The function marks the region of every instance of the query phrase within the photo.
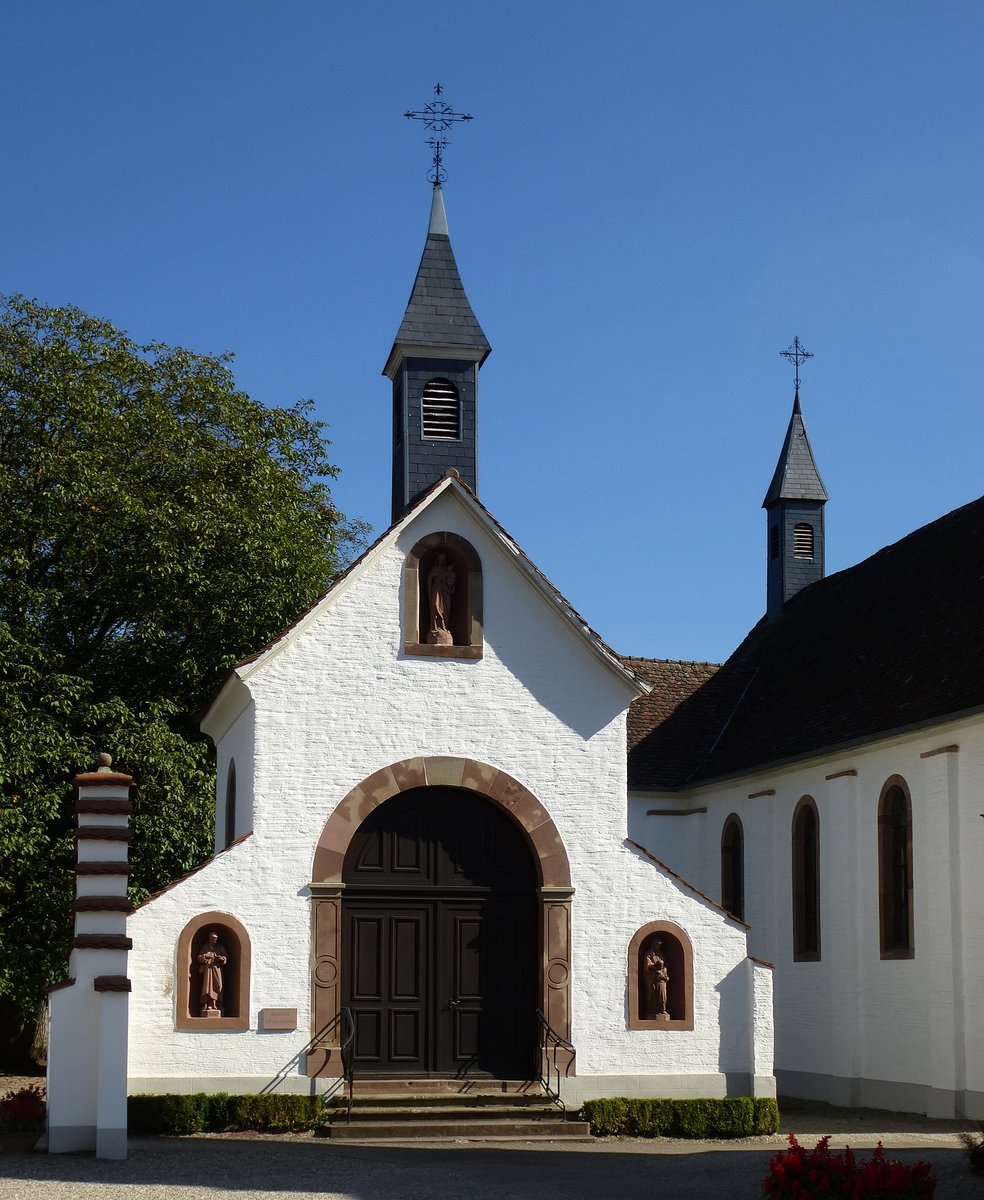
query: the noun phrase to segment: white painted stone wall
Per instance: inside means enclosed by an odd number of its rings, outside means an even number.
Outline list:
[[[256,764],[252,792],[253,834],[131,917],[132,1034],[130,1044],[131,1089],[198,1088],[201,1074],[231,1089],[254,1090],[283,1075],[283,1087],[308,1088],[297,1059],[310,1034],[309,893],[314,847],[330,813],[352,788],[383,766],[417,756],[464,756],[505,771],[525,785],[549,812],[567,848],[574,882],[572,1019],[579,1079],[682,1079],[677,1093],[723,1094],[726,1074],[764,1074],[771,1032],[764,1014],[764,989],[750,986],[745,929],[626,845],[625,711],[633,695],[517,566],[516,555],[487,531],[454,495],[445,492],[420,511],[394,542],[385,542],[334,592],[332,599],[274,653],[244,669],[239,702],[244,715],[219,721],[220,807],[224,802],[222,765],[234,754],[240,788],[246,788],[250,755]],[[421,537],[440,530],[455,531],[475,545],[483,564],[485,648],[480,662],[403,657],[401,582],[405,556]],[[180,930],[195,914],[213,909],[237,916],[252,937],[251,1029],[241,1033],[174,1032],[175,953]],[[675,921],[688,932],[695,951],[695,1030],[688,1032],[627,1030],[627,947],[637,928],[654,919]],[[257,1010],[267,1007],[297,1007],[297,1033],[257,1033]]]
[[[750,923],[749,952],[775,963],[776,1065],[782,1090],[837,1101],[984,1118],[984,947],[976,933],[980,918],[980,881],[984,876],[984,719],[973,717],[704,789],[673,799],[633,798],[640,840],[676,867],[677,841],[693,882],[712,896],[720,897],[720,836],[728,813],[738,812],[744,827],[746,920]],[[876,809],[883,786],[892,775],[901,775],[910,786],[913,824],[914,958],[898,961],[880,959]],[[820,817],[821,961],[792,962],[791,842],[793,809],[803,795],[813,796]],[[687,818],[644,818],[640,809],[670,806],[708,805],[707,815]],[[688,855],[694,828],[699,829],[699,853]],[[776,795],[749,799],[749,794],[773,788]],[[956,744],[955,752],[932,753]]]

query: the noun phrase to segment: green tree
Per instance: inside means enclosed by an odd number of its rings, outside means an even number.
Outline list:
[[[91,767],[99,750],[110,749],[117,768],[136,775],[132,895],[137,901],[203,860],[211,850],[214,773],[211,755],[194,719],[230,665],[273,638],[321,594],[364,538],[365,526],[345,520],[332,505],[329,482],[335,476],[322,423],[312,419],[310,402],[268,409],[236,389],[228,356],[207,356],[157,343],[138,345],[110,324],[71,308],[48,308],[18,296],[0,300],[0,1024],[32,1021],[47,984],[64,976],[71,923],[73,798],[71,775]]]

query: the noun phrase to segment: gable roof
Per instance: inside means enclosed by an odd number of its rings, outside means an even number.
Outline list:
[[[775,622],[759,621],[725,664],[715,670],[707,664],[646,664],[640,660],[624,660],[653,685],[653,694],[632,704],[629,716],[630,787],[679,788],[858,743],[984,707],[984,497],[950,513],[848,569],[814,583],[795,596]],[[670,688],[668,699],[654,699],[656,692]]]
[[[239,681],[243,681],[272,657],[278,654],[318,618],[319,613],[350,585],[382,551],[392,545],[420,512],[444,494],[451,495],[468,510],[507,557],[511,558],[540,594],[600,662],[637,696],[645,694],[648,687],[584,619],[535,565],[479,500],[473,491],[456,476],[444,476],[423,493],[416,502],[347,568],[323,595],[277,637],[230,669],[201,718],[201,729],[213,735],[213,719]]]

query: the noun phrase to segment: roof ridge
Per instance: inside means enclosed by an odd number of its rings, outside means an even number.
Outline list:
[[[722,663],[709,660],[685,660],[637,655],[619,655],[620,659],[665,665],[704,666],[721,667]]]

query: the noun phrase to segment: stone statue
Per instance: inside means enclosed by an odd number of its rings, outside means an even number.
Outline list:
[[[218,932],[213,931],[208,934],[208,941],[197,957],[201,978],[200,1001],[200,1015],[209,1019],[223,1016],[221,1004],[223,985],[222,969],[228,962],[227,950],[219,940]]]
[[[667,1007],[669,974],[665,960],[662,956],[662,941],[657,937],[651,944],[643,959],[644,999],[644,1019],[669,1020],[670,1016]]]
[[[452,596],[455,590],[456,576],[453,564],[448,562],[444,551],[438,553],[436,559],[427,576],[427,587],[430,621],[427,637],[427,643],[433,645],[453,645],[453,639],[450,627]]]

